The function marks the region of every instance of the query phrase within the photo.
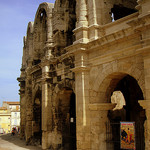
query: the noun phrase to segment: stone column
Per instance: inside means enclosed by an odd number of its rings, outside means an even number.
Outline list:
[[[45,59],[48,60],[52,57],[52,53],[50,52],[52,52],[53,42],[53,37],[52,22],[52,10],[54,6],[54,4],[50,3],[48,4],[50,9],[49,10],[47,17],[47,33],[46,37],[47,35],[47,40],[44,48],[45,54]]]
[[[146,112],[146,116],[147,120],[146,120],[144,125],[145,131],[145,150],[149,150],[150,146],[150,100],[139,100],[139,104],[143,107],[143,110],[144,108]]]
[[[31,76],[28,74],[26,81],[27,86],[26,87],[25,92],[26,98],[25,96],[26,101],[25,99],[26,103],[26,125],[25,130],[26,140],[27,144],[29,144],[32,136],[32,125],[33,115],[33,111],[32,96],[32,85]]]
[[[75,75],[75,79],[76,77],[75,84],[76,102],[76,123],[77,131],[76,129],[77,141],[77,149],[81,150],[86,149],[86,150],[90,150],[90,141],[89,120],[89,113],[88,109],[89,99],[89,73],[87,69],[81,67],[79,70],[79,68],[75,70],[74,69]],[[88,138],[85,138],[86,137]]]
[[[98,38],[98,33],[99,25],[97,23],[97,18],[96,3],[97,5],[96,0],[88,0],[88,15],[89,29],[89,39],[90,41],[94,40]]]
[[[52,12],[51,12],[48,17],[47,20],[47,26],[48,30],[47,35],[47,41],[51,42],[52,40],[53,33],[52,28]],[[52,11],[52,10],[51,9],[51,11]]]
[[[53,37],[51,36],[53,36],[52,29],[52,15],[51,13],[47,20],[48,30],[47,34],[47,38],[46,45],[44,49],[45,53],[45,58],[48,60],[53,57],[52,54],[53,41]]]
[[[25,131],[26,117],[26,110],[25,105],[26,107],[25,103],[26,105],[25,92],[25,74],[23,69],[21,67],[21,72],[22,70],[21,75],[18,79],[17,77],[18,82],[20,82],[19,86],[20,86],[19,94],[20,96],[20,119],[21,117],[20,122],[20,139],[26,138],[25,137]]]
[[[25,136],[25,128],[26,120],[26,116],[25,113],[26,115],[25,104],[26,104],[25,97],[25,93],[20,93],[20,119],[21,117],[20,124],[20,139],[23,139]]]
[[[41,65],[43,65],[42,68],[42,149],[47,149],[48,147],[48,108],[49,110],[48,105],[48,84],[47,80],[49,77],[48,73],[49,71],[49,66],[45,64],[48,64],[48,62],[45,62]]]
[[[54,6],[52,5],[54,4],[49,4],[50,10],[49,15],[48,13],[47,26],[47,39],[46,44],[44,49],[45,53],[45,56],[42,62],[42,149],[48,149],[48,109],[51,109],[47,107],[49,106],[48,105],[49,100],[48,95],[48,85],[49,73],[48,75],[49,71],[49,62],[51,58],[53,58],[52,52],[53,46],[53,40],[52,23],[52,10]]]
[[[76,3],[76,13],[77,17],[76,28],[74,31],[76,36],[76,41],[73,43],[80,43],[78,42],[87,43],[88,41],[88,21],[87,16],[88,18],[87,9],[87,5],[86,0],[77,0]]]
[[[106,122],[108,122],[108,116],[107,118],[108,112],[108,110],[112,110],[115,106],[117,104],[105,103],[102,103],[98,104],[91,104],[89,105],[90,113],[90,119],[91,117],[90,123],[90,127],[91,135],[89,136],[93,137],[91,139],[91,149],[98,150],[107,150],[106,143]]]
[[[77,22],[76,26],[79,27],[81,27],[85,25],[86,27],[88,25],[87,16],[87,5],[86,0],[77,0],[76,4],[77,8],[76,7],[77,17]]]
[[[75,85],[76,103],[76,125],[77,145],[77,149],[82,150],[90,150],[90,133],[89,128],[90,124],[89,123],[89,111],[88,107],[89,103],[89,68],[87,67],[88,63],[88,55],[86,52],[86,48],[85,50],[82,46],[76,51],[75,56],[75,68],[71,71],[75,72]]]
[[[145,80],[145,88],[146,94],[145,92],[146,96],[146,99],[150,99],[150,54],[146,54],[146,56],[144,58],[144,66]]]

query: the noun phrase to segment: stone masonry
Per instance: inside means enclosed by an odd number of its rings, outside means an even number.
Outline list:
[[[40,4],[35,16],[34,22],[29,22],[24,40],[21,74],[17,80],[20,82],[20,90],[21,120],[20,137],[25,139],[27,144],[42,144],[42,149],[61,150],[120,150],[120,145],[118,138],[120,135],[116,125],[121,121],[130,121],[135,122],[136,146],[137,150],[150,150],[150,0],[56,0],[55,4],[45,3]],[[123,95],[126,103],[119,109],[114,109],[116,104],[110,102],[114,91],[120,91]]]

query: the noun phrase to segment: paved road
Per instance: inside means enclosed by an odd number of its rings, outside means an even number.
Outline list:
[[[42,150],[40,146],[39,147],[35,146],[26,146],[26,144],[24,140],[20,140],[20,139],[18,135],[12,136],[9,134],[5,134],[7,135],[0,135],[0,150]]]

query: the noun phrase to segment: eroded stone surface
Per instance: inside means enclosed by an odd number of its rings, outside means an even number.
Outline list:
[[[57,150],[61,149],[66,150],[71,150],[75,149],[82,150],[115,150],[119,147],[113,143],[109,144],[112,139],[118,136],[114,126],[108,124],[117,123],[121,121],[135,121],[135,124],[141,124],[142,135],[136,128],[136,133],[141,141],[142,145],[137,144],[137,150],[140,145],[143,149],[148,150],[150,142],[150,130],[148,113],[150,109],[139,106],[138,100],[150,100],[150,35],[150,16],[149,12],[150,4],[149,0],[131,0],[127,1],[117,0],[56,0],[55,4],[45,3],[40,4],[36,14],[34,22],[29,22],[27,30],[27,34],[24,38],[24,42],[21,73],[18,79],[20,83],[21,117],[21,137],[26,139],[26,143],[30,143],[36,141],[40,141],[43,149],[52,149]],[[113,91],[121,91],[125,99],[123,114],[119,116],[116,109],[112,114],[112,110],[115,106],[110,104]]]

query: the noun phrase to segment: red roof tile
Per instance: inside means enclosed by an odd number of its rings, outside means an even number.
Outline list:
[[[9,101],[11,102],[4,101],[5,103],[13,105],[20,105],[20,102],[15,102],[11,101],[13,102]]]
[[[0,107],[0,110],[7,110],[7,108],[5,107]]]

